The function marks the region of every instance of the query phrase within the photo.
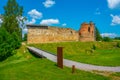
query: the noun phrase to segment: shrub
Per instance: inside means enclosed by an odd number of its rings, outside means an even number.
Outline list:
[[[21,40],[15,31],[14,33],[13,31],[12,36],[13,40],[13,44],[12,44],[15,49],[18,49],[21,45]]]
[[[93,44],[92,49],[95,50],[96,50],[96,48],[95,44]]]
[[[12,34],[12,35],[7,32],[5,28],[1,27],[0,28],[0,61],[2,61],[9,57],[9,56],[13,56],[11,55],[15,54],[16,51],[15,50],[20,47],[21,43],[20,45],[20,41],[16,34],[17,33]]]
[[[103,37],[103,39],[102,40],[106,42],[111,42],[113,40],[111,38],[107,37]]]
[[[117,42],[116,47],[120,48],[120,42]]]

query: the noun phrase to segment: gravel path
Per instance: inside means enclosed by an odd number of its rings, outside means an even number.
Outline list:
[[[99,71],[103,71],[116,72],[120,72],[120,66],[116,67],[111,67],[103,66],[99,66],[88,64],[86,64],[74,61],[66,59],[64,59],[63,62],[64,66],[71,67],[73,66],[71,65],[75,65],[76,68],[81,70],[90,71],[95,70]],[[50,60],[54,62],[57,62],[57,57],[54,55],[49,53],[33,47],[28,47],[28,49],[33,51],[34,52],[39,56],[43,56]]]

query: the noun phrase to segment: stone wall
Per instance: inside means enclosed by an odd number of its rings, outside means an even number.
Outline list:
[[[35,43],[45,43],[56,42],[71,41],[78,41],[79,36],[78,35],[77,31],[74,30],[69,28],[62,28],[54,27],[42,26],[38,26],[34,25],[32,26],[28,25],[28,38],[27,42],[28,44]]]
[[[51,27],[47,26],[35,25],[27,25],[28,31],[28,35],[27,42],[28,44],[37,43],[45,43],[56,42],[71,41],[80,41],[84,42],[89,41],[95,41],[95,27],[93,23],[92,22],[88,23],[90,24],[86,23],[81,24],[81,26],[78,32],[72,29],[68,28]]]
[[[95,41],[95,29],[93,28],[95,28],[93,23],[92,22],[88,23],[90,24],[86,23],[81,24],[81,27],[79,31],[79,41],[85,42],[88,41]]]

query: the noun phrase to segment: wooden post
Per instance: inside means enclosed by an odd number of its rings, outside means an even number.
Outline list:
[[[57,66],[63,69],[63,47],[57,47]]]
[[[72,74],[75,73],[75,65],[72,65]]]

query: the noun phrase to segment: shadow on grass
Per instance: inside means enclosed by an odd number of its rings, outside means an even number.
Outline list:
[[[44,56],[37,53],[36,52],[29,49],[28,48],[29,53],[33,56],[37,58],[46,58]]]

